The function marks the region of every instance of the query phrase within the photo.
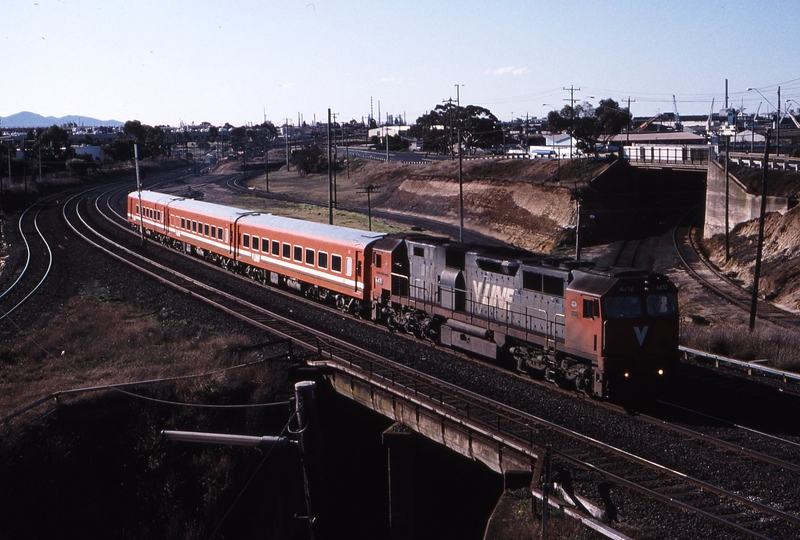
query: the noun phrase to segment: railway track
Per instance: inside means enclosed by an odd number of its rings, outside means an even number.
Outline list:
[[[673,235],[673,241],[677,253],[683,265],[691,277],[710,292],[749,313],[751,307],[752,295],[720,272],[700,254],[694,235],[696,230],[694,226],[694,222],[699,214],[693,216],[689,212],[674,230]],[[785,328],[794,329],[800,328],[800,317],[763,300],[758,300],[757,307],[757,317]]]
[[[17,230],[25,249],[25,262],[15,280],[4,290],[0,294],[0,321],[6,320],[33,295],[47,278],[52,268],[53,260],[53,255],[51,247],[40,227],[39,218],[40,214],[51,202],[52,196],[35,203],[26,209],[20,216],[17,222]]]
[[[111,214],[113,193],[100,196],[85,194],[75,196],[63,207],[64,219],[76,233],[109,255],[146,273],[161,283],[166,284],[278,336],[291,339],[305,351],[312,364],[357,372],[364,378],[414,397],[428,406],[477,425],[505,444],[527,450],[537,457],[545,446],[553,446],[555,458],[567,468],[583,471],[577,474],[587,483],[610,482],[645,496],[659,504],[670,504],[724,527],[735,535],[762,538],[791,538],[800,534],[800,517],[777,506],[759,502],[760,496],[744,496],[727,487],[723,487],[613,445],[601,441],[531,414],[516,410],[475,393],[403,366],[401,358],[387,358],[354,346],[208,285],[190,276],[183,264],[179,270],[151,260],[149,256],[131,244],[131,234],[120,214]],[[107,239],[94,221],[99,213],[105,223],[115,223],[116,234],[124,235],[127,241],[117,242]],[[777,458],[765,459],[752,452],[747,458],[776,467],[784,467]],[[683,433],[694,440],[708,440],[693,434]],[[175,252],[158,246],[158,250]]]

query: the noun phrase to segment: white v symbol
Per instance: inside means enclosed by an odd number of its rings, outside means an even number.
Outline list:
[[[642,346],[644,340],[647,333],[649,329],[649,326],[646,326],[642,328],[637,327],[633,327],[635,332],[640,346]]]

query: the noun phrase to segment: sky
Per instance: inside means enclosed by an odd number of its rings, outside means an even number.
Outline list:
[[[3,68],[0,80],[0,118],[25,110],[47,116],[81,115],[106,120],[138,120],[148,125],[215,124],[245,125],[270,120],[275,124],[324,121],[330,108],[340,122],[390,114],[413,121],[447,99],[485,107],[502,120],[540,116],[574,101],[595,104],[610,97],[639,117],[674,111],[673,94],[680,115],[705,114],[724,107],[727,78],[730,104],[748,113],[774,111],[781,86],[781,108],[800,99],[800,34],[796,31],[800,7],[795,0],[618,0],[611,2],[572,0],[232,0],[212,2],[207,0],[15,0],[0,7],[0,56]]]

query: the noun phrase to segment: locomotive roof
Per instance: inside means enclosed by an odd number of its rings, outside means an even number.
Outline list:
[[[142,201],[167,205],[172,209],[201,213],[219,219],[233,222],[238,219],[238,223],[268,227],[274,229],[279,229],[293,233],[360,245],[365,245],[385,236],[385,234],[338,226],[273,215],[269,213],[262,213],[201,201],[150,191],[142,191]]]
[[[597,269],[583,270],[574,270],[573,279],[568,287],[572,290],[583,293],[597,295],[604,295],[620,284],[621,280],[636,278],[638,281],[623,283],[627,286],[632,283],[642,285],[635,287],[637,293],[648,290],[648,286],[657,283],[670,283],[666,276],[648,271],[628,268],[606,267]]]

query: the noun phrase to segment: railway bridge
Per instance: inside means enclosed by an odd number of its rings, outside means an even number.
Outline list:
[[[383,435],[383,441],[389,452],[389,476],[391,515],[402,523],[410,519],[412,490],[410,485],[411,447],[410,434],[416,433],[472,460],[479,461],[503,476],[507,488],[529,487],[533,496],[543,501],[543,505],[553,507],[609,538],[623,540],[628,538],[600,521],[605,511],[586,499],[555,486],[551,494],[548,489],[550,482],[546,467],[552,456],[558,453],[536,442],[542,427],[555,427],[547,421],[531,416],[458,387],[404,367],[390,368],[379,364],[342,363],[340,359],[327,358],[306,362],[320,370],[335,392],[395,422]]]

